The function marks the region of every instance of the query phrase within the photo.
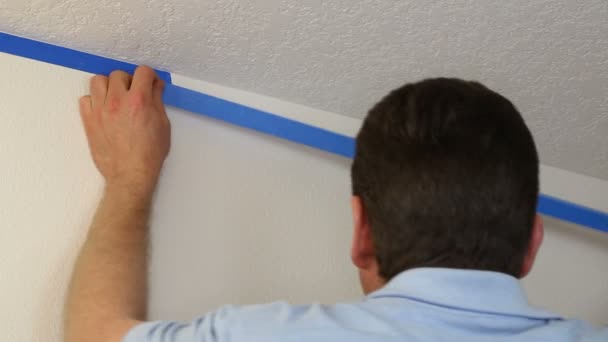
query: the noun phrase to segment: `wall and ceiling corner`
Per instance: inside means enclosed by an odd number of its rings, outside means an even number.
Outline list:
[[[348,116],[362,118],[373,103],[391,89],[405,82],[438,75],[453,76],[480,80],[513,100],[523,113],[534,134],[544,164],[599,178],[608,179],[608,70],[606,55],[608,48],[608,2],[601,0],[579,2],[567,0],[535,0],[454,2],[413,0],[401,1],[382,0],[352,1],[348,0],[303,2],[295,0],[204,0],[93,1],[5,0],[0,3],[0,30],[136,63],[144,63],[194,78],[266,95]]]
[[[367,107],[382,94],[406,80],[440,74],[479,79],[513,99],[523,111],[536,136],[544,164],[541,170],[542,192],[606,212],[608,208],[606,162],[606,76],[607,2],[534,1],[488,2],[442,5],[440,1],[317,1],[314,6],[294,1],[126,1],[3,1],[0,5],[0,31],[6,31],[132,62],[150,64],[173,73],[174,84],[266,112],[274,113],[347,136],[353,136]],[[187,319],[226,303],[243,304],[284,298],[294,302],[350,300],[359,296],[355,272],[350,268],[347,253],[350,233],[348,163],[346,159],[170,108],[175,140],[160,186],[152,223],[151,319]],[[0,101],[4,124],[0,126],[0,179],[5,180],[0,196],[0,299],[5,309],[0,312],[0,341],[60,341],[61,308],[69,271],[102,185],[90,160],[77,113],[76,97],[84,92],[89,74],[0,53],[1,93],[11,94]],[[547,237],[534,272],[523,282],[532,302],[569,316],[579,316],[600,324],[608,324],[608,277],[603,270],[608,260],[608,235],[547,218]],[[240,88],[270,95],[265,96],[232,88]]]
[[[361,123],[358,119],[349,119],[343,116],[297,105],[252,93],[221,87],[179,75],[174,76],[167,72],[157,70],[159,77],[166,81],[163,99],[165,104],[194,113],[203,115],[290,141],[349,158],[354,157],[355,143],[353,137]],[[132,73],[136,65],[83,52],[4,33],[0,33],[0,51],[11,54],[95,74],[109,74],[112,70],[120,69]],[[538,209],[540,213],[598,230],[608,233],[608,215],[593,207],[602,201],[588,195],[582,199],[584,203],[591,203],[591,208],[541,193],[539,199]],[[553,167],[541,166],[543,179],[551,179],[558,174]],[[583,176],[585,181],[579,184],[603,184],[603,181]],[[210,89],[216,96],[189,89],[188,86],[195,89]],[[604,193],[601,186],[593,189],[595,193]],[[238,99],[234,101],[224,98],[226,95]],[[241,102],[253,103],[250,107]],[[268,103],[258,109],[260,103]],[[275,114],[285,112],[290,114]]]

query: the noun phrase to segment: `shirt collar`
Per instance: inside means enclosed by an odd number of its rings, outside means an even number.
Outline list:
[[[396,276],[384,287],[368,295],[368,298],[399,297],[435,305],[466,311],[540,319],[562,319],[559,315],[530,306],[519,280],[507,274],[487,271],[438,268],[417,268],[402,272]]]

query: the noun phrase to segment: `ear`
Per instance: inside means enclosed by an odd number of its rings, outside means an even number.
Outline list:
[[[543,240],[544,234],[544,227],[542,217],[538,214],[536,214],[531,234],[528,248],[522,264],[522,268],[520,278],[522,278],[529,274],[533,266],[536,257]]]
[[[371,234],[370,226],[367,214],[361,198],[357,196],[352,196],[351,203],[352,208],[354,225],[351,253],[351,258],[354,265],[361,270],[367,270],[374,267],[376,262],[375,251]]]

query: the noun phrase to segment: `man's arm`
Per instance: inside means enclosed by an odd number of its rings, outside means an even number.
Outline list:
[[[65,310],[65,342],[120,341],[129,329],[146,318],[147,260],[148,220],[152,198],[164,159],[168,153],[170,144],[170,126],[162,101],[163,83],[149,67],[139,67],[133,77],[123,72],[113,72],[110,77],[96,76],[91,79],[90,95],[80,99],[80,110],[94,163],[105,179],[105,190],[73,272]]]

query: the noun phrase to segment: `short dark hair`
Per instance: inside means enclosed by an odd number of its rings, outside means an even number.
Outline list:
[[[528,245],[535,214],[539,189],[537,152],[532,136],[519,112],[509,100],[477,82],[446,78],[437,78],[406,85],[393,91],[371,109],[357,137],[355,158],[351,170],[353,194],[359,196],[367,213],[379,268],[380,275],[387,280],[405,270],[418,267],[437,267],[488,270],[520,276],[522,264]]]

